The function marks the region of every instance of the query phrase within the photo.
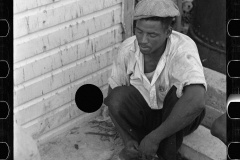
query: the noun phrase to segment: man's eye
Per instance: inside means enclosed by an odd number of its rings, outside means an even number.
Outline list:
[[[150,37],[154,38],[158,35],[155,34],[150,34]]]

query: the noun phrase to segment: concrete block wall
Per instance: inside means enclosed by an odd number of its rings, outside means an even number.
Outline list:
[[[226,75],[223,74],[213,70],[204,67],[204,72],[207,84],[208,90],[207,88],[206,99],[206,114],[204,119],[203,120],[202,125],[203,125],[209,129],[211,128],[212,124],[216,118],[225,113],[227,109],[226,106],[227,95],[226,94]]]
[[[111,72],[111,66],[113,58],[116,53],[119,46],[123,39],[123,30],[122,26],[123,18],[123,4],[122,0],[23,0],[15,0],[14,3],[14,99],[14,120],[31,134],[36,139],[40,141],[52,136],[61,130],[66,129],[75,123],[90,118],[99,113],[90,114],[86,114],[82,112],[77,108],[74,100],[76,91],[82,85],[87,84],[93,84],[101,88],[105,96],[107,89],[107,79]]]

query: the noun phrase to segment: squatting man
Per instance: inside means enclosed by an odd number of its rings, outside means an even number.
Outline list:
[[[112,72],[108,82],[109,84],[108,96],[104,100],[105,105],[108,106],[110,117],[123,141],[124,147],[119,154],[119,160],[126,160],[141,159],[146,160],[156,158],[166,160],[175,160],[179,149],[183,141],[183,137],[193,132],[198,127],[205,115],[205,104],[204,97],[207,87],[202,66],[196,45],[193,40],[187,36],[172,29],[172,22],[173,18],[180,15],[179,10],[176,4],[170,0],[141,0],[136,6],[134,13],[134,21],[135,25],[134,30],[135,35],[125,40],[121,45],[113,62]]]

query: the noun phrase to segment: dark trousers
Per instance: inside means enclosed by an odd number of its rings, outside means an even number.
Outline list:
[[[149,107],[147,103],[139,91],[133,86],[122,86],[114,88],[108,97],[103,102],[108,106],[110,115],[113,121],[123,130],[135,140],[139,142],[139,144],[144,137],[153,130],[160,126],[163,121],[167,118],[179,98],[176,95],[176,87],[174,86],[170,89],[165,98],[162,110],[153,110]],[[191,133],[198,128],[205,115],[205,109],[203,112],[188,126],[169,137],[160,142],[158,152],[157,150],[157,155],[164,158],[166,160],[176,160],[177,153],[183,141],[183,137]]]

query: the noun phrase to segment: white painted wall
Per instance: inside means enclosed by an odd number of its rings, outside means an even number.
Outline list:
[[[15,0],[14,3],[14,111],[15,121],[29,132],[35,139],[42,140],[57,134],[61,131],[73,125],[98,114],[86,114],[82,112],[77,108],[74,100],[77,89],[84,84],[93,84],[101,88],[105,96],[107,89],[107,80],[111,72],[111,66],[114,55],[123,39],[123,5],[122,0],[25,0]]]

